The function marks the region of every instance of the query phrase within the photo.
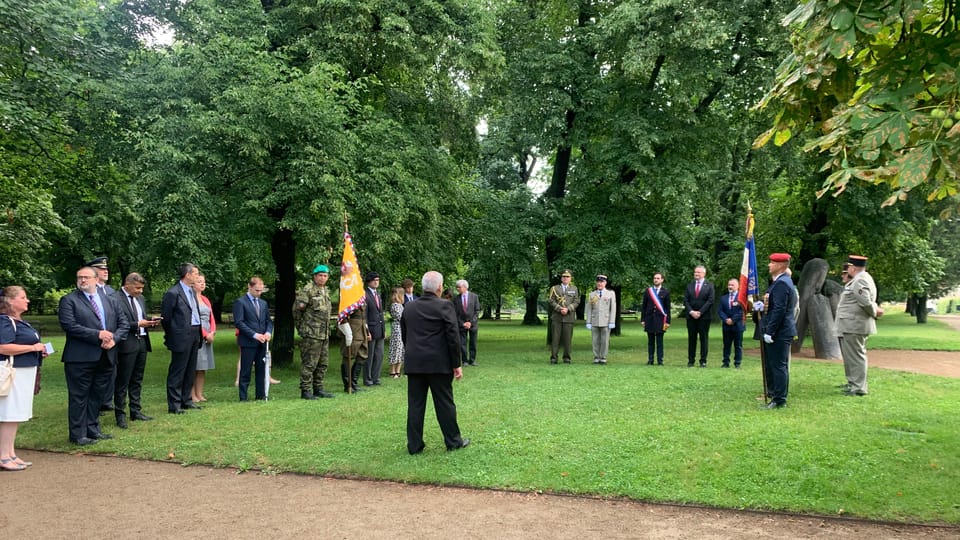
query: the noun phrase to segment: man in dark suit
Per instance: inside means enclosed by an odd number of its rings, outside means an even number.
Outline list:
[[[408,380],[407,444],[410,455],[421,453],[424,448],[423,429],[427,392],[432,394],[435,411],[444,439],[447,450],[455,450],[469,446],[470,440],[461,437],[453,395],[452,380],[462,378],[457,316],[453,305],[440,297],[443,285],[443,275],[431,270],[422,277],[422,297],[407,306],[401,319],[401,329],[405,350],[405,370]]]
[[[191,263],[183,263],[179,269],[180,280],[164,293],[161,307],[162,325],[165,332],[164,343],[171,352],[171,362],[168,370],[167,385],[168,412],[172,414],[182,414],[188,409],[202,409],[191,398],[196,369],[198,351],[201,344],[201,324],[197,298],[192,286],[199,277],[199,269]]]
[[[126,338],[130,324],[120,309],[115,297],[105,295],[97,289],[96,271],[90,267],[83,267],[77,271],[77,289],[62,298],[59,304],[58,318],[67,338],[62,355],[68,392],[69,439],[79,445],[93,444],[99,439],[108,439],[113,437],[100,431],[99,410],[104,401],[117,359],[116,343]]]
[[[730,368],[730,362],[731,348],[733,348],[735,368],[740,369],[742,360],[742,340],[745,329],[745,314],[743,306],[739,300],[739,279],[732,278],[728,280],[728,293],[722,296],[718,304],[718,315],[722,325],[723,335],[723,355],[722,368]]]
[[[694,269],[694,280],[688,284],[684,294],[684,307],[687,315],[686,321],[688,336],[688,367],[694,367],[696,358],[697,341],[700,340],[700,367],[706,368],[708,349],[708,338],[715,298],[714,286],[705,280],[706,270],[704,266],[700,265]]]
[[[408,303],[416,300],[418,297],[414,292],[414,284],[413,280],[409,278],[405,278],[401,283],[401,286],[404,290],[404,295],[403,304],[404,306]]]
[[[370,341],[368,345],[368,361],[363,364],[364,386],[380,385],[380,374],[382,369],[384,349],[385,329],[385,322],[383,312],[383,300],[378,291],[380,280],[378,272],[369,272],[365,279],[365,297],[367,324],[369,332]]]
[[[116,290],[109,285],[109,279],[108,258],[103,256],[92,259],[83,265],[93,268],[97,275],[98,283],[97,287],[100,292],[108,296],[116,295]],[[116,376],[116,365],[113,369],[113,374],[104,395],[105,402],[101,404],[100,411],[103,413],[114,409],[113,402],[115,389],[114,388],[114,383]]]
[[[658,272],[653,275],[653,285],[645,291],[641,306],[641,323],[647,335],[648,345],[648,360],[647,365],[654,365],[654,356],[656,352],[657,365],[663,365],[664,354],[663,343],[663,337],[671,322],[671,312],[670,295],[668,289],[663,286],[663,273]]]
[[[786,253],[775,253],[770,255],[768,267],[772,282],[767,291],[766,313],[762,319],[762,334],[768,385],[771,392],[771,402],[765,407],[771,409],[785,407],[789,382],[789,358],[792,341],[796,335],[795,308],[797,301],[794,285],[788,271],[791,256]]]
[[[142,382],[146,364],[147,353],[152,351],[148,329],[159,325],[159,319],[146,319],[147,311],[142,294],[146,281],[139,273],[130,273],[125,279],[120,291],[115,293],[120,309],[130,323],[130,330],[125,339],[117,343],[118,357],[114,394],[114,405],[117,426],[123,429],[128,427],[125,412],[127,395],[129,395],[130,411],[130,420],[147,421],[153,419],[142,412],[141,399]]]
[[[478,319],[481,310],[480,302],[477,295],[469,292],[469,283],[465,280],[457,280],[456,287],[458,294],[453,299],[459,325],[461,352],[461,357],[464,365],[476,366]]]
[[[273,331],[273,324],[270,318],[268,304],[260,297],[264,291],[264,282],[259,276],[253,276],[248,282],[248,293],[234,301],[233,310],[234,323],[238,331],[237,342],[240,348],[241,365],[239,383],[239,401],[248,401],[248,387],[251,377],[251,372],[255,365],[255,400],[266,400],[266,349]]]

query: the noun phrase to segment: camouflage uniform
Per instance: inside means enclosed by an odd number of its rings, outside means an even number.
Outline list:
[[[369,332],[366,320],[365,306],[360,306],[352,313],[348,319],[353,336],[350,346],[344,345],[341,350],[342,354],[341,374],[345,392],[350,391],[351,385],[354,392],[364,390],[358,386],[358,379],[363,365],[367,362],[368,352]],[[355,359],[354,365],[350,369],[350,361]]]
[[[315,396],[323,392],[324,376],[328,366],[329,330],[329,321],[332,308],[328,290],[311,281],[298,292],[294,305],[293,314],[295,325],[301,337],[300,347],[301,355],[300,390],[305,393],[312,391]]]

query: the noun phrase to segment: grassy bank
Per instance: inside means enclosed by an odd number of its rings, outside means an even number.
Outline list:
[[[336,390],[336,400],[300,401],[295,368],[278,371],[270,403],[238,403],[233,381],[237,355],[233,336],[224,331],[217,343],[217,369],[208,372],[209,401],[203,410],[178,417],[166,414],[164,387],[168,355],[156,335],[145,383],[145,410],[157,419],[120,431],[108,419],[104,428],[118,437],[84,449],[139,458],[307,473],[355,476],[413,482],[619,496],[652,501],[687,502],[734,508],[771,509],[905,521],[960,523],[960,437],[955,422],[960,413],[960,380],[875,369],[870,372],[871,395],[863,398],[843,397],[834,386],[843,381],[842,366],[797,360],[792,363],[789,407],[775,411],[762,410],[756,398],[761,390],[759,358],[752,340],[742,370],[720,370],[720,331],[713,331],[710,368],[686,369],[686,336],[681,324],[667,334],[667,366],[646,367],[646,338],[634,320],[626,325],[623,336],[613,338],[608,366],[590,365],[589,334],[581,325],[576,329],[574,364],[550,366],[544,339],[545,327],[521,327],[518,322],[481,323],[477,366],[466,370],[465,379],[455,385],[461,429],[475,444],[460,452],[446,453],[430,408],[426,425],[427,451],[411,458],[405,450],[405,381],[385,378],[383,387],[351,397],[340,392],[338,364],[330,367],[327,387]],[[78,451],[67,441],[66,394],[61,365],[56,354],[44,368],[44,390],[35,402],[35,418],[20,429],[19,446],[62,451]],[[933,319],[917,336],[905,315],[892,314],[882,320],[881,334],[869,342],[871,347],[895,348],[921,339],[939,349],[958,349],[958,334]],[[53,338],[57,350],[62,349],[62,338]]]

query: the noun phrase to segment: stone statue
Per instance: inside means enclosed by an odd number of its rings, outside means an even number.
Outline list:
[[[798,339],[792,344],[792,352],[797,353],[801,350],[808,331],[813,340],[815,357],[822,359],[841,359],[841,351],[834,327],[836,308],[842,286],[834,281],[826,279],[830,265],[823,259],[817,258],[809,261],[803,267],[799,285],[800,297],[797,324]]]

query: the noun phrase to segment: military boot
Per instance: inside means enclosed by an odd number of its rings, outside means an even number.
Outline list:
[[[351,382],[352,380],[352,389],[354,393],[358,392],[362,392],[367,391],[359,385],[359,379],[362,371],[363,365],[358,362],[353,365]]]

